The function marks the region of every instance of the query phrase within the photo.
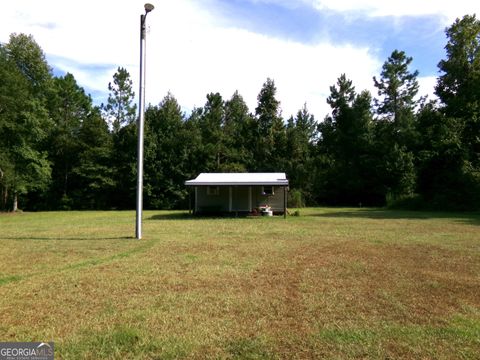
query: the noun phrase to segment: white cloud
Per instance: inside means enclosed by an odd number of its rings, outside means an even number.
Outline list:
[[[427,95],[429,100],[434,100],[438,97],[434,94],[435,88],[437,81],[437,77],[433,76],[428,76],[430,77],[419,77],[418,79],[419,87],[419,91],[418,95],[423,96]]]
[[[50,64],[60,70],[72,73],[80,84],[94,90],[105,90],[117,66],[132,67],[138,64],[138,20],[143,4],[140,0],[132,1],[94,1],[90,0],[78,1],[45,0],[47,1],[23,0],[3,3],[0,15],[0,41],[7,42],[10,33],[21,33],[32,34],[49,58],[54,59]],[[95,65],[111,66],[112,71],[92,71]],[[132,15],[138,12],[138,16]]]
[[[55,0],[46,1],[25,0],[13,2],[5,2],[2,6],[2,22],[0,33],[2,40],[12,32],[21,32],[33,34],[36,40],[48,54],[72,58],[79,62],[103,62],[109,60],[102,48],[102,42],[115,40],[117,38],[111,36],[115,23],[110,20],[115,11],[108,11],[107,2],[100,2],[95,3],[91,1],[75,2],[67,2]],[[124,28],[120,27],[120,33]],[[111,51],[114,47],[109,47]],[[109,56],[113,55],[110,51]],[[120,36],[126,35],[121,33]]]
[[[188,27],[181,23],[164,21],[154,22],[152,16],[151,29],[148,48],[148,93],[156,92],[162,94],[169,90],[176,96],[181,104],[201,106],[205,103],[205,96],[208,92],[217,91],[228,99],[237,88],[244,97],[252,112],[255,108],[257,95],[268,76],[275,80],[285,117],[295,113],[306,101],[310,110],[318,117],[324,118],[326,108],[325,100],[329,85],[333,84],[341,73],[345,72],[360,86],[366,87],[371,81],[371,75],[377,71],[379,64],[365,48],[356,48],[348,46],[338,47],[328,44],[307,45],[268,37],[235,28],[219,28],[210,22]],[[158,51],[149,50],[159,43]],[[165,36],[168,31],[173,32],[175,36]]]
[[[86,66],[81,64],[64,59],[54,59],[55,68],[65,73],[71,73],[75,78],[77,82],[81,86],[86,88],[90,91],[101,92],[106,92],[108,85],[108,83],[112,81],[113,76],[117,68],[115,65],[109,66],[103,66],[99,68]],[[106,99],[101,101],[105,103]]]
[[[256,108],[257,96],[267,77],[274,78],[278,91],[278,98],[281,102],[284,118],[295,114],[306,102],[309,109],[318,119],[322,119],[329,109],[325,102],[328,95],[330,85],[334,84],[338,76],[343,72],[353,79],[357,87],[361,89],[371,86],[372,76],[378,71],[380,64],[367,48],[356,48],[352,46],[337,46],[327,43],[308,45],[266,36],[240,29],[222,27],[223,22],[219,22],[203,9],[190,4],[180,12],[180,8],[167,8],[167,2],[148,20],[151,28],[148,40],[148,72],[147,99],[153,102],[151,94],[164,94],[170,90],[178,99],[181,104],[190,108],[204,105],[207,92],[220,92],[227,100],[237,89],[244,98],[252,112]]]
[[[328,9],[342,12],[347,11],[357,11],[370,16],[398,16],[439,15],[443,17],[447,25],[458,17],[461,17],[466,14],[480,13],[480,5],[478,1],[466,0],[458,0],[454,1],[444,0],[395,0],[391,1],[379,0],[312,0],[313,5],[319,10]]]
[[[204,105],[206,93],[219,91],[226,100],[238,89],[253,113],[255,108],[258,94],[267,77],[274,78],[285,117],[295,114],[305,103],[319,121],[330,110],[326,104],[329,88],[344,71],[353,82],[358,92],[366,88],[372,91],[372,76],[378,74],[383,59],[377,59],[374,51],[368,48],[322,42],[314,44],[303,44],[271,37],[228,26],[228,19],[215,18],[209,10],[208,1],[178,0],[152,1],[156,8],[147,18],[149,29],[147,50],[147,102],[158,104],[169,90],[176,96],[180,104],[187,109]],[[22,0],[4,2],[0,14],[0,41],[7,42],[9,33],[16,32],[31,33],[47,54],[56,61],[52,65],[75,76],[80,85],[96,91],[107,91],[107,86],[118,66],[125,67],[131,74],[136,92],[138,88],[139,36],[139,19],[145,0],[113,0],[70,2],[59,0]],[[362,7],[353,2],[324,0],[316,4],[334,9],[351,10],[370,8],[377,14],[395,12],[396,8],[388,2],[362,0]],[[102,71],[92,71],[88,65],[102,64]],[[298,3],[312,3],[312,0],[298,0]]]

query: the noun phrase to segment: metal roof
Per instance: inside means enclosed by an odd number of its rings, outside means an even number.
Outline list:
[[[202,186],[241,185],[271,185],[288,186],[288,180],[285,173],[202,173],[195,179],[186,181],[184,185],[191,186]]]

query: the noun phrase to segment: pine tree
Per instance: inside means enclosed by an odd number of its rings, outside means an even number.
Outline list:
[[[402,51],[394,50],[391,55],[383,65],[380,80],[373,78],[375,86],[378,90],[378,95],[382,98],[374,100],[379,118],[377,125],[377,138],[378,153],[384,155],[384,167],[383,172],[384,182],[388,189],[391,197],[397,198],[403,195],[412,194],[415,189],[415,171],[413,150],[418,140],[415,130],[415,109],[419,101],[416,97],[419,87],[417,79],[418,71],[410,72],[409,67],[413,59],[409,57]]]
[[[72,173],[75,177],[77,186],[72,192],[73,203],[76,208],[89,209],[109,209],[112,205],[112,194],[117,184],[115,170],[112,166],[113,138],[111,133],[109,132],[108,125],[101,116],[100,109],[94,108],[82,122],[78,134],[78,146],[79,152],[77,165],[72,169]]]
[[[77,83],[73,75],[68,73],[65,76],[54,79],[54,90],[50,102],[50,113],[54,121],[55,126],[50,133],[49,140],[49,157],[53,164],[52,175],[53,179],[51,189],[49,202],[51,206],[55,207],[59,206],[68,209],[71,205],[72,200],[70,196],[70,190],[74,190],[77,185],[71,177],[73,169],[79,161],[80,145],[79,133],[83,122],[90,116],[93,109],[91,99]]]
[[[290,185],[293,191],[297,190],[301,199],[299,205],[306,201],[311,202],[313,198],[313,192],[312,185],[314,177],[314,166],[313,149],[317,134],[316,130],[317,128],[314,116],[310,114],[305,103],[302,109],[298,111],[296,117],[290,117],[287,122],[286,133],[287,142],[286,149],[286,160],[287,166],[286,171],[289,177]]]
[[[113,76],[113,82],[108,83],[108,89],[110,92],[106,106],[102,104],[102,109],[105,117],[111,125],[114,133],[118,133],[121,127],[125,126],[134,122],[136,118],[136,104],[132,104],[134,100],[135,94],[132,88],[132,81],[129,73],[124,67],[118,67],[117,71]]]
[[[257,137],[254,151],[254,155],[256,163],[256,171],[280,171],[285,169],[286,132],[285,125],[281,116],[280,102],[275,98],[277,89],[273,80],[269,78],[264,84],[257,98],[258,104],[255,111],[256,119],[256,127]]]
[[[467,15],[455,21],[446,31],[447,38],[446,51],[446,58],[440,61],[438,65],[441,74],[436,85],[436,93],[441,102],[439,110],[432,105],[423,109],[421,113],[419,130],[422,135],[422,153],[419,172],[419,190],[426,200],[438,207],[466,210],[479,209],[480,203],[480,22],[475,15]]]
[[[189,159],[189,133],[185,131],[184,116],[178,103],[173,95],[168,94],[158,106],[151,106],[146,110],[145,153],[145,176],[144,180],[145,198],[145,206],[150,208],[161,209],[175,208],[184,203],[188,195],[183,182],[187,179],[187,163]]]
[[[444,106],[443,110],[446,116],[458,119],[463,127],[462,136],[462,141],[467,154],[467,161],[471,162],[474,167],[480,168],[480,22],[475,15],[466,15],[461,19],[457,19],[451,27],[446,30],[448,41],[445,47],[447,55],[446,59],[440,61],[438,66],[441,73],[436,88],[436,93]]]
[[[330,87],[331,94],[327,100],[332,109],[331,114],[319,126],[320,138],[318,142],[318,152],[317,191],[319,195],[319,201],[334,204],[352,205],[365,204],[376,205],[383,200],[382,195],[383,190],[379,183],[378,177],[374,170],[375,166],[371,162],[373,147],[372,141],[373,123],[371,111],[371,95],[367,90],[357,94],[351,80],[342,74],[335,85]]]
[[[249,109],[242,96],[236,91],[229,100],[225,102],[225,117],[223,129],[224,140],[226,155],[226,159],[225,163],[222,167],[222,171],[228,171],[243,172],[252,167],[252,136],[253,118],[249,113]]]
[[[222,97],[218,92],[207,94],[207,101],[204,106],[202,114],[200,118],[200,123],[202,134],[203,155],[205,159],[205,171],[220,171],[225,160],[225,155],[226,151],[224,143],[223,124],[224,126],[224,102]]]

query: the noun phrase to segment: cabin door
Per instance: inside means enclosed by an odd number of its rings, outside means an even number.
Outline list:
[[[232,211],[250,211],[250,202],[249,195],[250,197],[249,187],[247,186],[233,186],[232,189]]]

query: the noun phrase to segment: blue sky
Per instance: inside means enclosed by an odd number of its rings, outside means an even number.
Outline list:
[[[310,4],[300,3],[296,6],[258,1],[232,0],[234,1],[217,0],[212,3],[212,11],[222,18],[228,19],[229,26],[235,26],[266,35],[311,44],[327,39],[332,42],[339,44],[353,43],[359,46],[367,46],[372,47],[378,56],[385,59],[396,49],[405,51],[408,55],[414,57],[414,64],[426,77],[437,74],[436,64],[444,55],[445,36],[444,34],[445,22],[440,15],[425,15],[396,17],[392,15],[379,17],[369,17],[358,11],[348,11],[342,12],[329,10],[319,11],[314,9]]]
[[[252,112],[255,108],[257,95],[267,77],[274,78],[285,119],[306,104],[317,120],[323,119],[329,109],[325,101],[330,87],[341,73],[346,73],[358,90],[368,89],[375,95],[372,80],[373,76],[379,76],[381,66],[394,49],[403,50],[413,58],[412,70],[420,70],[421,94],[432,94],[435,78],[438,74],[437,64],[444,56],[445,37],[444,31],[457,17],[479,12],[480,6],[469,0],[444,1],[321,0],[148,0],[155,5],[155,10],[148,15],[147,76],[146,101],[157,105],[170,90],[187,113],[196,106],[204,106],[206,93],[219,91],[226,100],[237,90],[242,94]],[[138,29],[144,1],[138,0],[67,1],[55,0],[20,0],[3,3],[0,15],[0,42],[6,42],[10,33],[21,32],[32,34],[44,51],[56,75],[71,72],[98,105],[108,97],[108,83],[119,65],[129,70],[137,90],[139,52]]]

